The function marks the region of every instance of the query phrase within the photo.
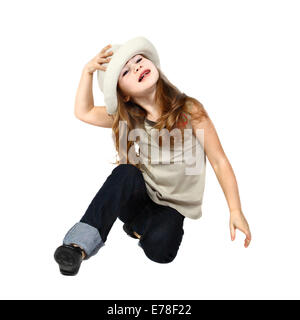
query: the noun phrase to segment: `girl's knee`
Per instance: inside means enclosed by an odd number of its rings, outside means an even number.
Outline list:
[[[162,245],[156,246],[154,246],[144,241],[143,236],[142,236],[139,241],[140,245],[144,251],[145,255],[151,260],[158,263],[168,263],[172,262],[175,258],[177,254],[179,247],[179,245],[175,247],[167,247]]]
[[[168,251],[164,252],[149,252],[149,250],[144,250],[145,253],[148,258],[153,261],[159,263],[168,263],[172,262],[175,258],[177,254],[177,252]]]

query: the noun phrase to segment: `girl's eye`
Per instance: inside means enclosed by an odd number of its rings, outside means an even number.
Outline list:
[[[123,76],[127,74],[126,73],[129,71],[127,69],[123,74]],[[142,60],[142,58],[140,58],[136,61],[137,63]]]

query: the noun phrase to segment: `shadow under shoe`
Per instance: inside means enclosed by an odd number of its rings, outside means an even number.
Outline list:
[[[82,252],[80,248],[79,247],[75,247],[71,245],[63,245],[59,247],[58,247],[55,252],[54,254],[54,258],[59,265],[59,267],[61,274],[71,276],[75,275],[78,273],[82,260]]]

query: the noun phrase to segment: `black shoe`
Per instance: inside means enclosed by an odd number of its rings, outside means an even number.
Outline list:
[[[138,239],[138,237],[134,234],[132,229],[129,225],[129,224],[124,223],[123,228],[123,229],[127,234],[128,235],[133,238]]]
[[[79,247],[75,247],[71,245],[62,245],[56,249],[55,254],[54,252],[54,257],[56,261],[59,265],[60,272],[64,275],[71,275],[69,276],[75,275],[78,273],[82,260],[82,251]]]

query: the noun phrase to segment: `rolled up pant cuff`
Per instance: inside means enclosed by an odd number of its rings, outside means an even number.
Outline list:
[[[99,232],[96,228],[88,224],[82,222],[78,222],[68,231],[63,240],[63,244],[67,245],[74,244],[78,245],[80,247],[85,251],[86,255],[85,259],[89,258],[97,253],[101,247],[106,244],[103,242]]]

